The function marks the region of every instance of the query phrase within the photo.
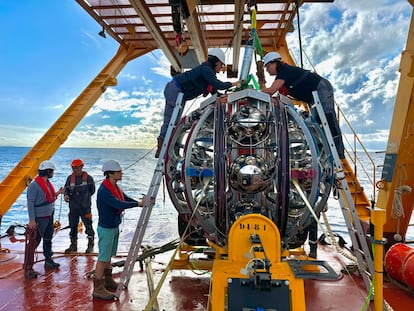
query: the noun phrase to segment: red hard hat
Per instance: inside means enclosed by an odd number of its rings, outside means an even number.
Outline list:
[[[72,168],[73,167],[83,166],[84,164],[82,160],[80,159],[74,159],[71,164]]]

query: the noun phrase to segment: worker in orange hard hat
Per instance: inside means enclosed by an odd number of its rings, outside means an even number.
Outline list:
[[[83,161],[80,159],[74,159],[71,164],[72,169],[74,167],[79,167],[84,165]]]
[[[65,253],[72,253],[77,252],[78,226],[80,217],[85,226],[85,231],[88,238],[88,245],[85,252],[89,253],[93,252],[94,244],[94,238],[95,234],[92,225],[91,200],[92,195],[95,193],[95,184],[93,178],[85,171],[83,171],[84,164],[81,159],[74,159],[71,164],[72,170],[72,174],[68,176],[65,185],[64,200],[69,203],[69,217],[70,237],[71,243],[68,249],[65,250]]]

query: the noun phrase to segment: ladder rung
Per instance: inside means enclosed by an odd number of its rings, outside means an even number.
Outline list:
[[[164,144],[161,150],[158,160],[145,201],[133,238],[131,242],[131,246],[128,253],[120,279],[118,287],[114,295],[119,298],[122,289],[128,285],[136,260],[148,222],[153,207],[155,203],[155,199],[162,180],[163,170],[163,160],[165,152],[166,144]],[[171,118],[177,121],[181,119],[184,101],[183,100],[183,93],[179,93],[175,107]],[[170,122],[164,141],[168,141],[173,131],[174,126],[179,122]]]
[[[370,290],[371,282],[370,278],[374,270],[373,263],[363,229],[358,217],[357,211],[355,205],[357,201],[354,199],[359,197],[356,192],[361,193],[362,187],[358,187],[358,185],[349,181],[350,177],[341,181],[342,189],[339,193],[339,199],[342,213],[347,225],[347,228],[353,244],[354,249],[358,262],[358,266],[366,269],[361,274],[363,278],[365,286],[368,291]],[[327,121],[326,116],[317,92],[314,90],[313,95],[317,113],[319,117],[329,145],[331,147],[334,160],[334,166],[338,169],[337,176],[341,173],[345,175],[345,178],[351,174],[351,171],[346,169],[347,165],[342,162],[335,147],[335,144]],[[354,189],[354,196],[351,195],[351,189]]]

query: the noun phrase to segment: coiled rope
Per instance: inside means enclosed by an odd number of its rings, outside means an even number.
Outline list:
[[[394,192],[394,197],[392,205],[392,214],[391,214],[393,218],[397,218],[404,217],[404,213],[402,201],[402,194],[407,193],[411,193],[412,189],[409,185],[405,185],[398,187]]]
[[[398,187],[394,192],[394,196],[392,204],[391,217],[395,219],[397,219],[397,226],[396,233],[394,237],[396,241],[401,241],[402,237],[400,233],[400,221],[401,217],[405,217],[404,212],[402,201],[402,194],[405,193],[409,193],[413,190],[412,189],[409,185],[405,185]]]

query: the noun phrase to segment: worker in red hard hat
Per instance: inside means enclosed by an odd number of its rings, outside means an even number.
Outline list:
[[[74,159],[71,164],[72,170],[72,174],[68,176],[65,185],[64,200],[69,203],[69,217],[70,237],[71,243],[68,249],[65,250],[65,253],[73,253],[77,252],[78,229],[79,219],[80,218],[85,226],[85,231],[88,238],[88,243],[85,253],[92,253],[94,246],[94,239],[95,233],[92,226],[91,199],[92,196],[95,192],[95,184],[93,178],[85,171],[83,171],[84,164],[81,159]]]

